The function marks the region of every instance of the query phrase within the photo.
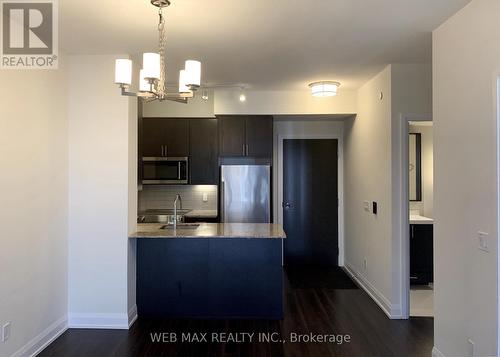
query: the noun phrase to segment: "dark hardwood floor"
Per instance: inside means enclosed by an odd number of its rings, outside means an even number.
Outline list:
[[[389,320],[385,315],[363,290],[345,283],[346,276],[340,278],[345,281],[337,288],[325,287],[325,283],[318,283],[319,287],[312,287],[310,281],[319,281],[313,276],[295,271],[291,275],[292,285],[286,278],[285,317],[283,321],[247,320],[191,320],[173,319],[156,321],[139,319],[130,330],[93,330],[71,329],[67,331],[41,353],[41,357],[58,356],[80,356],[84,357],[117,356],[162,356],[197,357],[208,356],[212,357],[279,356],[301,357],[305,356],[322,357],[332,356],[361,357],[375,356],[379,357],[411,357],[430,356],[433,344],[433,318],[412,318],[408,320]],[[293,342],[294,333],[298,335],[321,334],[341,336],[349,335],[350,340],[341,344],[320,342],[303,343]],[[151,336],[159,333],[175,333],[179,341],[182,337],[182,333],[191,333],[191,337],[207,333],[206,337],[209,342],[153,342]],[[254,333],[253,342],[239,342],[210,342],[213,332],[221,339],[224,333],[232,333],[233,338],[238,333]],[[260,332],[286,341],[270,342],[256,342]],[[315,270],[308,270],[312,275]]]

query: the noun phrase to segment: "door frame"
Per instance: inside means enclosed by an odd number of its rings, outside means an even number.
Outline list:
[[[275,208],[274,216],[277,223],[283,225],[283,210],[281,205],[283,201],[283,141],[287,139],[336,139],[338,147],[337,146],[338,158],[337,164],[338,174],[337,180],[338,202],[338,266],[344,266],[344,181],[343,158],[343,133],[321,134],[278,134],[277,157],[277,189],[274,191],[278,194],[274,204]]]
[[[400,189],[400,197],[401,201],[399,221],[399,236],[400,242],[399,259],[397,259],[395,269],[401,273],[399,275],[401,304],[401,319],[409,319],[410,315],[410,253],[409,246],[410,242],[409,231],[409,174],[407,168],[409,164],[409,121],[433,121],[432,114],[400,114],[400,125],[399,140],[400,146],[399,151]]]

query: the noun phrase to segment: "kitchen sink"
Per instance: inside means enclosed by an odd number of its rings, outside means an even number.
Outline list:
[[[195,223],[178,223],[176,229],[197,229],[200,225],[201,224]],[[166,224],[168,225],[164,225],[159,229],[174,229],[174,225],[172,224]]]

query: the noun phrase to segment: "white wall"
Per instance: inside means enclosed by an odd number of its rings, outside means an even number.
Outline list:
[[[301,115],[334,114],[352,115],[356,113],[356,91],[339,89],[339,93],[336,97],[322,98],[312,97],[309,91],[245,91],[246,102],[239,101],[240,89],[226,89],[209,90],[209,101],[201,100],[201,92],[197,93],[195,98],[190,100],[187,105],[170,101],[145,103],[142,112],[145,117],[215,117],[215,115],[242,115],[246,114],[279,115]]]
[[[435,288],[435,347],[447,357],[460,357],[471,356],[467,340],[472,339],[476,345],[476,356],[498,356],[498,255],[497,162],[498,158],[497,137],[498,128],[495,107],[495,76],[500,75],[500,23],[498,19],[500,4],[497,0],[474,0],[433,32],[434,94],[434,179]],[[489,232],[490,253],[485,253],[477,249],[477,231]]]
[[[410,133],[421,133],[421,159],[422,191],[422,200],[420,201],[410,202],[410,210],[418,210],[420,214],[426,217],[433,218],[433,139],[433,130],[432,126],[410,125],[409,130]]]
[[[401,169],[400,164],[401,144],[399,138],[403,114],[427,114],[432,112],[432,87],[431,66],[423,64],[413,64],[405,65],[395,64],[387,67],[359,90],[357,100],[357,117],[346,122],[344,159],[345,165],[345,242],[346,266],[360,281],[385,312],[393,318],[402,318],[401,304],[403,298],[401,284],[401,222],[405,219],[401,209],[403,198],[401,194]],[[363,208],[364,201],[376,201],[378,205],[378,214],[374,215]],[[382,92],[383,98],[379,99]]]
[[[170,117],[174,118],[179,117],[184,117],[193,118],[197,117],[208,118],[215,117],[214,110],[214,90],[208,90],[209,96],[208,100],[204,100],[201,98],[202,90],[200,90],[196,93],[194,98],[189,100],[187,104],[170,101],[162,101],[164,102],[155,101],[147,103],[144,103],[142,112],[144,117]]]
[[[215,93],[214,113],[218,115],[231,114],[246,114],[297,115],[322,114],[356,114],[356,91],[344,90],[340,87],[338,95],[334,97],[320,98],[311,96],[310,91],[245,91],[246,101],[241,103],[239,100],[240,91],[236,90],[218,89]]]
[[[46,340],[65,328],[67,315],[67,197],[68,175],[66,101],[67,84],[66,79],[67,57],[60,57],[60,70],[0,70],[0,146],[0,165],[1,169],[0,182],[0,224],[2,228],[0,258],[0,326],[11,320],[11,338],[5,343],[0,343],[0,356],[9,356],[16,352],[23,353],[32,353]]]
[[[129,231],[134,229],[137,205],[136,190],[136,164],[137,110],[132,98],[119,96],[119,90],[113,83],[114,55],[80,56],[70,56],[68,113],[69,119],[69,325],[75,327],[106,327],[127,328],[129,321],[128,312],[136,303],[128,300],[135,298],[133,276],[128,277],[135,270],[128,265],[133,260],[133,245],[127,239]]]
[[[392,243],[391,218],[392,214],[391,199],[391,77],[391,66],[389,66],[361,88],[358,93],[358,112],[357,117],[346,122],[344,143],[345,181],[345,265],[365,283],[379,299],[387,313],[393,313],[391,266]],[[378,201],[378,214],[374,215],[363,210],[363,201]],[[383,100],[378,99],[381,91],[384,95]],[[364,260],[367,264],[365,269]]]

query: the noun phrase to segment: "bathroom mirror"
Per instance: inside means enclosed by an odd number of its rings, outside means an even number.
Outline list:
[[[422,201],[422,184],[421,161],[421,134],[417,133],[410,133],[409,136],[409,201]]]

